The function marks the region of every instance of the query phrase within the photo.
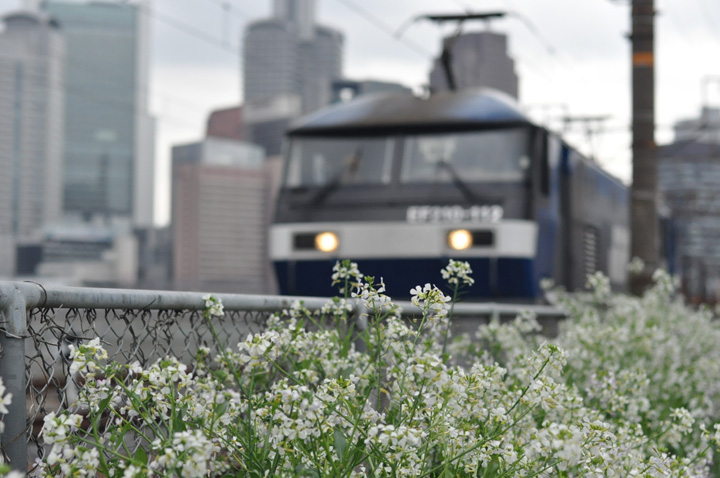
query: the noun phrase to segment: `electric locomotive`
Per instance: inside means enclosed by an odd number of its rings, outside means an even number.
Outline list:
[[[275,221],[271,224],[269,249],[281,294],[327,296],[337,294],[330,284],[332,266],[340,259],[353,259],[364,274],[384,279],[390,297],[407,298],[411,288],[421,283],[444,284],[439,272],[451,258],[470,262],[475,282],[465,297],[480,300],[533,302],[541,299],[540,281],[546,277],[571,290],[584,287],[587,274],[602,270],[616,287],[623,287],[629,248],[628,188],[546,129],[533,123],[510,97],[492,89],[471,89],[434,94],[424,99],[408,93],[389,93],[363,96],[324,109],[300,119],[288,130],[283,178],[277,200]]]

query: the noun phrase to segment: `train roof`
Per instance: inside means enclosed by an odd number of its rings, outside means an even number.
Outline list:
[[[346,103],[336,104],[301,118],[292,124],[288,132],[289,136],[351,135],[456,131],[521,126],[532,124],[528,117],[523,113],[513,98],[499,91],[487,88],[475,88],[456,91],[436,93],[426,98],[421,98],[405,92],[382,93],[363,95]]]

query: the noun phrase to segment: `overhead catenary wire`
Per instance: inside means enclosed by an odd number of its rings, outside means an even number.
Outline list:
[[[242,59],[243,55],[240,48],[233,48],[221,39],[208,33],[206,29],[201,29],[154,9],[148,9],[148,14],[157,21],[161,22],[177,30],[181,30],[190,35],[198,37],[198,40],[228,52],[236,58]],[[357,2],[350,0],[337,0],[342,4],[372,24],[377,28],[392,36],[392,28],[378,16]],[[544,46],[544,50],[553,57],[557,56],[558,50],[541,35],[541,30],[531,22],[523,21],[523,15],[516,16],[523,24]],[[226,0],[204,0],[227,10],[230,14],[239,18],[250,19],[236,7]],[[546,79],[551,75],[543,71],[539,65],[534,64],[524,57],[520,57],[520,62]],[[432,54],[418,45],[420,54],[426,58],[431,58]],[[250,58],[254,57],[254,53],[249,52]],[[407,45],[407,41],[397,40]],[[463,5],[460,1],[455,1],[459,5]],[[242,64],[238,70],[242,71]]]
[[[711,11],[707,9],[707,5],[700,0],[696,0],[696,2],[701,11],[701,16],[704,20],[705,24],[708,28],[709,33],[714,36],[716,41],[720,42],[720,33],[718,30],[716,25],[711,20],[714,16]]]
[[[145,5],[140,11],[152,18],[169,26],[179,31],[181,31],[197,39],[234,55],[241,53],[236,49],[226,44],[220,39],[192,25],[179,20],[150,7]]]
[[[671,1],[664,3],[664,8],[658,14],[659,21],[669,21],[677,34],[672,36],[672,40],[679,39],[694,51],[699,45],[690,36],[697,33],[698,29],[690,27],[686,22],[687,18],[685,16],[693,12],[687,8],[687,2],[683,2],[681,6]],[[704,11],[702,16],[708,26],[711,26],[710,13],[705,7],[705,5],[698,2],[698,7]],[[720,33],[714,28],[709,28],[710,34],[714,42],[720,46]]]
[[[508,14],[513,17],[517,18],[536,38],[543,46],[548,54],[553,57],[557,56],[557,50],[542,34],[539,29],[531,19],[515,10],[508,10]]]
[[[517,18],[536,38],[544,47],[548,54],[554,57],[557,53],[557,49],[551,44],[532,20],[525,15],[521,14],[510,0],[504,0],[505,4],[510,8],[505,9],[508,15]],[[459,0],[453,0],[456,4],[465,9],[466,12],[470,13],[473,9],[467,4]]]
[[[669,156],[677,156],[684,152],[694,145],[701,143],[700,139],[702,138],[703,133],[717,131],[718,127],[717,125],[712,125],[706,121],[699,121],[695,126],[684,133],[695,137],[693,138],[664,145]]]
[[[556,48],[547,40],[542,36],[539,30],[527,17],[515,11],[502,12],[502,13],[520,20],[523,25],[534,35],[543,46],[546,51],[551,57],[555,57],[557,53]],[[526,66],[545,79],[549,79],[552,77],[546,71],[533,62],[528,60],[527,57],[516,54],[513,54],[520,64]],[[399,39],[411,25],[421,19],[427,18],[427,15],[418,15],[410,18],[402,23],[395,31],[394,36]],[[473,11],[470,7],[462,2],[455,0],[455,3],[464,8],[468,15],[472,15]],[[552,59],[557,61],[557,57]],[[498,18],[503,15],[497,15]]]
[[[143,14],[154,20],[164,24],[168,26],[220,50],[232,56],[239,61],[239,71],[243,71],[243,60],[247,58],[242,51],[242,46],[233,47],[225,42],[220,38],[213,36],[205,31],[162,12],[147,5],[144,5],[138,10]],[[273,72],[264,57],[257,55],[252,55],[253,61],[257,60],[260,66],[270,72]],[[116,0],[116,4],[121,6],[134,7],[122,0]]]
[[[360,6],[351,0],[336,0],[365,20],[394,39],[395,41],[400,43],[426,59],[433,59],[433,54],[417,43],[397,37],[394,28],[366,9]]]
[[[209,2],[219,7],[221,13],[222,35],[223,43],[227,46],[231,45],[227,37],[230,35],[230,17],[235,17],[245,22],[253,20],[249,15],[241,11],[228,0],[206,0]],[[242,48],[238,45],[238,49]]]
[[[121,7],[132,8],[154,20],[159,21],[175,29],[193,37],[199,40],[233,54],[234,58],[242,58],[240,51],[225,44],[221,40],[214,37],[206,32],[191,25],[176,19],[155,9],[151,9],[148,4],[132,4],[127,2],[127,0],[116,0],[115,4]],[[188,100],[184,98],[156,92],[156,88],[149,82],[137,81],[139,87],[144,88],[151,92],[148,96],[156,97],[166,102],[170,102],[174,104],[183,104],[190,108],[198,111],[202,110],[207,112],[208,107]],[[101,78],[105,81],[114,82],[115,78],[112,73],[105,70],[101,71],[93,68],[88,64],[73,63],[69,62],[70,66],[82,69]],[[215,3],[219,2],[223,4],[223,0],[209,0]]]
[[[209,2],[219,6],[222,10],[228,12],[232,15],[243,20],[254,20],[251,16],[245,13],[240,10],[228,0],[206,0]]]
[[[149,5],[145,4],[138,8],[141,14],[145,15],[152,20],[162,23],[195,39],[203,42],[228,54],[233,56],[238,62],[236,70],[239,75],[244,69],[243,61],[251,57],[256,65],[274,75],[274,71],[270,66],[266,57],[253,52],[250,56],[245,55],[242,50],[242,46],[233,47],[219,38],[217,38],[203,30],[150,7]],[[132,8],[133,6],[128,4],[123,0],[115,0],[118,5]],[[239,78],[238,83],[238,90],[240,89],[241,81]],[[204,110],[207,114],[209,107]],[[218,2],[210,0],[214,3]]]
[[[145,118],[144,114],[157,118],[159,117],[149,112],[135,111],[135,103],[133,98],[110,94],[106,88],[103,92],[90,90],[76,86],[67,84],[65,80],[62,79],[57,82],[47,85],[48,88],[63,93],[67,92],[77,94],[108,107],[108,108],[121,106],[133,109],[133,115],[137,118]],[[166,122],[171,122],[178,126],[184,127],[189,129],[192,123],[186,119],[178,116],[174,116],[162,115],[161,119]],[[0,53],[0,59],[16,59],[17,57],[10,55]],[[105,79],[111,78],[106,76]]]
[[[170,124],[175,127],[194,131],[198,126],[193,122],[188,120],[186,116],[169,114],[165,112],[152,112],[148,109],[143,111],[135,110],[135,99],[130,97],[112,94],[112,90],[105,87],[114,83],[118,80],[114,73],[120,73],[97,68],[90,63],[71,60],[66,57],[64,60],[66,67],[81,71],[101,81],[103,86],[100,90],[93,90],[74,85],[68,85],[64,79],[60,80],[59,84],[64,92],[72,94],[79,95],[106,106],[110,109],[121,106],[133,109],[133,115],[137,118],[144,118],[145,113],[163,124]],[[164,103],[199,112],[207,113],[208,107],[181,97],[175,96],[164,92],[160,93],[149,82],[145,83],[136,79],[138,88],[147,88],[149,97],[154,97]],[[12,55],[0,53],[0,58],[15,59],[16,57]],[[51,88],[56,88],[56,85],[50,85]]]

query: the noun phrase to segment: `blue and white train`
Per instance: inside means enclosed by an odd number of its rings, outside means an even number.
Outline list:
[[[289,130],[283,178],[270,235],[270,251],[281,294],[329,296],[335,293],[330,283],[331,269],[337,259],[352,259],[364,274],[384,278],[389,296],[398,298],[407,297],[411,288],[426,281],[442,285],[440,270],[452,258],[470,262],[476,282],[466,296],[479,300],[534,302],[541,298],[540,281],[547,277],[571,290],[582,287],[589,272],[604,271],[616,286],[623,287],[629,248],[628,188],[562,141],[557,135],[531,122],[511,98],[488,88],[439,93],[423,99],[406,93],[369,95],[324,109],[300,120]]]

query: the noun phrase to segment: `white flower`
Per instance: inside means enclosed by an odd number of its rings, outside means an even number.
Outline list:
[[[350,312],[352,312],[352,305],[344,298],[337,298],[337,297],[328,301],[321,309],[321,313],[329,315],[341,320],[345,320]]]
[[[44,417],[44,424],[41,433],[46,444],[61,443],[66,441],[70,433],[78,428],[82,422],[82,415],[64,413],[57,416],[53,411]]]
[[[346,283],[351,287],[358,285],[363,277],[363,275],[358,269],[357,263],[346,260],[341,261],[343,262],[338,261],[333,267],[333,273],[331,277],[332,281],[332,285],[341,284],[339,291],[342,295],[346,293],[345,287]]]
[[[472,274],[472,270],[468,262],[463,262],[451,259],[450,259],[448,264],[445,268],[441,270],[442,277],[451,285],[465,285],[470,286],[474,284],[474,279],[469,275]]]
[[[412,299],[433,331],[414,330],[399,316],[389,316],[345,341],[337,328],[323,329],[323,322],[314,320],[302,303],[293,304],[289,319],[270,318],[264,333],[252,334],[234,350],[226,350],[201,369],[165,357],[145,370],[138,362],[121,367],[99,365],[106,355],[97,339],[72,351],[79,370],[93,370],[80,391],[89,422],[100,427],[80,428],[80,415],[48,413],[43,430],[46,469],[38,468],[40,476],[94,476],[100,457],[108,464],[108,476],[127,478],[171,476],[192,478],[242,475],[251,461],[259,476],[295,477],[301,474],[392,477],[412,477],[426,474],[515,476],[599,478],[680,476],[698,478],[710,476],[711,445],[720,446],[719,412],[720,394],[720,329],[709,311],[693,311],[667,295],[667,279],[641,299],[608,293],[604,277],[592,279],[602,302],[587,294],[567,294],[563,299],[572,320],[562,322],[558,339],[538,337],[539,323],[526,311],[511,322],[492,321],[479,330],[475,340],[465,339],[465,355],[456,359],[437,338],[438,325],[447,320],[450,299],[430,283],[413,288]],[[360,281],[357,270],[348,262],[334,279],[346,281],[358,298],[377,304],[385,301],[383,282]],[[445,274],[465,286],[463,263],[451,263]],[[328,304],[323,312],[346,314],[348,302],[341,299]],[[126,453],[125,445],[151,442],[146,455]],[[0,380],[0,410],[6,409],[6,390]],[[103,417],[93,405],[108,399]],[[197,355],[202,363],[210,351],[201,347]],[[208,313],[216,303],[208,296]],[[340,470],[341,462],[355,467]]]
[[[79,372],[85,374],[87,378],[93,378],[97,372],[101,371],[100,363],[108,357],[107,351],[100,345],[100,338],[98,337],[86,344],[80,344],[76,347],[73,343],[69,347],[71,352],[70,356],[72,363],[70,369],[70,373],[74,375]]]
[[[125,469],[123,473],[122,478],[135,478],[142,473],[143,470],[131,464],[126,468]]]
[[[239,358],[242,363],[250,367],[254,367],[266,363],[275,359],[279,354],[278,345],[281,340],[280,334],[275,331],[271,330],[264,333],[255,335],[251,334],[247,336],[246,340],[238,344]]]
[[[209,316],[223,317],[224,313],[224,307],[220,299],[215,297],[211,294],[207,294],[202,297],[205,301],[205,307]]]
[[[671,416],[674,422],[673,425],[677,432],[684,434],[690,432],[695,420],[687,409],[680,407],[671,410]]]
[[[626,268],[628,272],[635,275],[639,274],[644,270],[645,266],[645,262],[641,258],[637,257],[633,257],[633,259],[628,263]]]
[[[384,294],[385,286],[383,279],[381,277],[379,284],[374,284],[373,278],[365,277],[365,280],[356,284],[356,290],[352,292],[351,297],[362,299],[364,306],[373,311],[377,311],[387,307],[392,307],[392,303],[390,297]]]
[[[435,325],[440,318],[447,316],[450,306],[451,298],[444,295],[442,291],[435,286],[432,286],[427,282],[424,287],[418,286],[410,290],[411,296],[411,302],[422,310],[424,315],[431,326]]]

